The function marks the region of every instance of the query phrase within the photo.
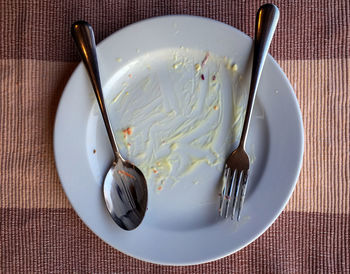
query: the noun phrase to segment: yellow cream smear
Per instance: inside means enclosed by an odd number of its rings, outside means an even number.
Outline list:
[[[199,72],[201,69],[201,65],[197,63],[196,65],[195,63],[195,68],[196,72]]]
[[[223,136],[223,126],[225,105],[222,94],[223,78],[232,77],[228,72],[226,65],[232,71],[232,61],[214,55],[208,52],[197,51],[191,57],[185,47],[174,51],[167,56],[167,65],[162,71],[161,75],[146,69],[140,74],[131,70],[133,77],[129,79],[127,73],[124,78],[127,83],[122,85],[110,106],[118,122],[115,128],[117,129],[116,136],[122,155],[134,163],[141,169],[149,183],[153,183],[157,192],[169,188],[177,182],[185,181],[184,178],[204,166],[221,168],[227,156],[227,147],[232,147],[232,141],[224,144],[227,136]],[[242,108],[234,108],[232,119],[232,131],[240,126]],[[197,182],[202,179],[197,178],[189,180]],[[226,82],[229,89],[232,84]],[[226,121],[226,128],[231,128]]]
[[[167,157],[163,157],[165,158],[157,159],[157,160],[154,165],[153,169],[154,173],[160,174],[161,175],[166,176],[171,173],[172,168],[172,164],[169,158]]]

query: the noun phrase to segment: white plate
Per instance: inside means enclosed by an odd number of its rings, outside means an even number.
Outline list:
[[[57,169],[64,189],[74,209],[87,226],[104,241],[122,252],[139,259],[160,264],[179,265],[189,265],[211,261],[236,252],[256,239],[272,224],[284,208],[292,193],[300,171],[303,151],[303,132],[301,115],[297,100],[287,78],[272,57],[268,55],[261,79],[247,146],[248,152],[255,159],[251,167],[247,195],[240,224],[218,218],[218,188],[223,160],[233,147],[229,144],[224,145],[225,154],[217,166],[211,167],[204,163],[184,176],[175,184],[166,182],[162,191],[156,191],[157,185],[153,179],[149,179],[149,205],[144,221],[136,230],[129,232],[124,231],[114,224],[105,208],[101,188],[104,174],[112,159],[112,155],[87,74],[82,64],[78,66],[65,88],[57,112],[54,134],[54,146]],[[119,129],[128,124],[126,119],[120,120],[119,113],[110,102],[122,89],[124,81],[133,85],[148,74],[152,74],[164,86],[155,88],[164,90],[167,98],[173,96],[175,83],[169,80],[177,71],[170,65],[177,63],[176,54],[188,59],[187,69],[201,60],[206,52],[210,52],[211,56],[227,57],[238,65],[237,78],[224,73],[222,77],[222,98],[223,124],[216,146],[229,134],[232,108],[232,98],[237,98],[238,93],[246,92],[249,72],[249,64],[252,40],[241,32],[225,24],[204,18],[188,16],[168,16],[146,20],[127,27],[115,33],[99,44],[98,54],[102,84],[114,127]],[[207,78],[215,71],[215,62],[208,63],[204,73]],[[238,81],[233,90],[230,86],[231,81]],[[146,130],[149,125],[134,125]],[[193,153],[184,149],[184,153]]]

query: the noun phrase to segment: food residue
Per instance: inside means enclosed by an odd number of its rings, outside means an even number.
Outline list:
[[[237,64],[233,64],[231,68],[232,71],[237,71],[238,69],[238,65]]]
[[[96,153],[96,149],[93,149],[93,153],[95,154]]]
[[[209,52],[207,52],[203,60],[202,61],[201,65],[202,65],[203,68],[206,63],[207,63],[209,56]]]
[[[197,63],[196,65],[195,63],[195,68],[196,72],[199,72],[201,69],[201,65]]]
[[[126,176],[135,180],[135,177],[129,173],[123,170],[118,170],[118,172],[121,176],[122,175]]]
[[[177,149],[178,145],[175,143],[173,143],[170,147],[171,150],[173,151]]]
[[[173,64],[173,68],[176,70],[181,64],[180,62],[178,63]]]
[[[114,110],[118,119],[116,137],[122,153],[125,158],[135,163],[145,175],[147,182],[154,182],[157,192],[167,189],[166,185],[174,185],[195,170],[202,166],[221,168],[227,156],[227,152],[232,146],[232,142],[236,140],[242,123],[242,112],[243,108],[240,104],[240,97],[233,96],[233,106],[231,136],[223,136],[223,124],[224,102],[222,96],[223,86],[232,89],[236,87],[230,82],[223,82],[222,79],[229,77],[239,77],[238,73],[234,74],[227,72],[237,70],[238,66],[226,57],[219,57],[203,51],[193,57],[189,57],[188,49],[183,48],[174,52],[168,60],[166,72],[168,76],[167,80],[162,82],[162,77],[151,70],[143,70],[147,75],[142,77],[131,69],[127,69],[134,74],[133,81],[127,80],[133,76],[130,72],[126,73],[122,87],[111,102],[110,108]],[[119,170],[119,174],[133,178],[132,174]],[[198,183],[199,178],[195,178],[194,184]],[[212,81],[205,81],[205,75]],[[231,94],[236,94],[233,89]]]
[[[129,127],[123,130],[122,131],[124,135],[124,139],[126,139],[128,136],[129,134],[129,136],[132,135],[132,131],[133,132],[131,127]]]

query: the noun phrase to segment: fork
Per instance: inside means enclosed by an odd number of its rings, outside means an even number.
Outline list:
[[[268,51],[279,17],[279,10],[274,4],[265,4],[259,8],[256,17],[255,35],[254,44],[254,52],[252,68],[252,72],[249,95],[247,105],[243,127],[240,141],[238,146],[227,159],[225,164],[222,181],[222,189],[220,195],[220,201],[219,212],[220,216],[227,218],[229,215],[233,221],[235,214],[237,215],[237,221],[239,221],[241,212],[243,206],[246,193],[249,165],[250,167],[249,158],[245,150],[245,145],[255,99],[259,82],[263,67]]]

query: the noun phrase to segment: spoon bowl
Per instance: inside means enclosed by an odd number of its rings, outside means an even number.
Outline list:
[[[147,197],[148,197],[146,181],[142,172],[134,165],[126,161],[113,162],[113,163],[106,175],[103,186],[103,193],[107,208],[114,221],[122,228],[126,230],[131,230],[136,228],[141,222],[144,217],[147,207]]]

